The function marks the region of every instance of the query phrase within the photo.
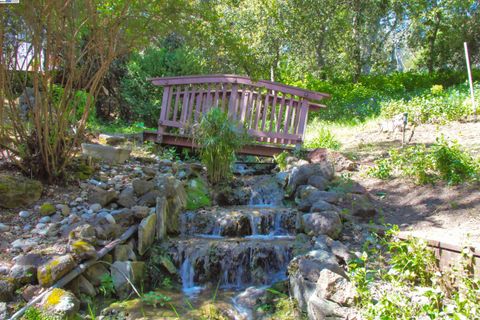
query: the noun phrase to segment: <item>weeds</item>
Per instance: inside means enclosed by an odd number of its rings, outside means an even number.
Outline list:
[[[363,247],[364,251],[361,256],[350,261],[348,265],[350,277],[356,288],[357,294],[356,302],[367,319],[478,319],[480,315],[480,280],[474,278],[472,271],[472,255],[470,251],[464,251],[461,267],[453,270],[452,274],[443,273],[438,269],[436,259],[433,253],[424,242],[415,239],[401,240],[395,236],[399,228],[394,226],[391,230],[386,232],[385,236],[381,237],[374,234],[368,238]]]
[[[336,138],[329,129],[324,127],[319,128],[314,130],[312,134],[306,139],[305,143],[305,147],[313,149],[320,148],[325,148],[335,150],[339,150],[341,146],[340,142]]]
[[[99,289],[100,293],[102,293],[104,297],[108,297],[113,295],[115,293],[115,289],[112,276],[110,274],[106,273],[107,274],[102,275],[100,280],[101,282]]]
[[[424,145],[418,145],[412,146],[402,149],[390,149],[388,158],[381,159],[376,161],[375,165],[367,170],[367,174],[374,177],[382,179],[389,179],[395,175],[407,177],[413,179],[416,184],[426,184],[441,180],[453,185],[465,182],[478,180],[480,175],[480,168],[479,161],[475,159],[461,148],[457,142],[450,142],[441,137],[436,139],[436,143],[429,148]]]

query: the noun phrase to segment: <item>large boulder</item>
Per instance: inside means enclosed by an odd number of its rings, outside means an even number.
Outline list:
[[[318,235],[327,235],[335,240],[340,235],[342,228],[342,223],[340,217],[338,213],[334,211],[324,211],[322,212],[303,214],[302,219],[303,230],[308,234],[317,236]]]
[[[142,196],[153,189],[155,185],[153,181],[151,181],[143,179],[135,179],[134,181],[133,179],[132,186],[134,191],[137,196]]]
[[[315,176],[320,176],[324,178],[328,181],[332,179],[334,175],[334,171],[333,166],[328,162],[321,162],[323,163],[311,164],[306,164],[298,167],[294,167],[291,172],[288,181],[287,189],[290,193],[294,193],[298,186],[307,184],[310,177]]]
[[[297,191],[296,195],[295,200],[298,205],[299,210],[307,212],[311,209],[312,205],[321,200],[327,202],[331,204],[338,204],[341,199],[341,194],[333,191],[325,191],[319,190],[312,186],[303,186]]]
[[[129,157],[132,150],[130,149],[124,148],[105,145],[94,144],[82,143],[82,151],[83,155],[89,157],[98,159],[106,161],[113,163],[122,163],[126,161]]]
[[[45,287],[49,287],[65,275],[75,267],[75,261],[72,255],[67,254],[65,255],[56,257],[51,259],[47,262],[43,264],[38,268],[37,273],[37,277],[39,284]]]
[[[8,302],[13,299],[15,290],[16,289],[14,284],[12,280],[10,279],[1,279],[0,277],[0,302]]]
[[[16,176],[4,174],[0,174],[0,207],[7,208],[14,208],[22,206],[28,206],[40,199],[43,187],[39,181],[34,180],[21,176]]]
[[[101,263],[97,263],[85,270],[84,274],[83,275],[95,286],[99,286],[101,283],[102,278],[110,274],[109,270]]]
[[[355,295],[355,288],[349,280],[343,276],[328,269],[323,269],[320,273],[317,283],[315,295],[316,295],[320,298],[329,300],[334,302],[343,306],[350,306],[353,304]]]
[[[133,187],[127,187],[119,194],[117,202],[120,205],[127,208],[131,208],[136,205],[137,201]]]
[[[160,193],[156,200],[155,206],[156,204],[157,226],[157,235],[158,239],[162,239],[165,233],[172,234],[179,234],[180,230],[180,214],[187,204],[187,195],[182,182],[171,175],[166,175],[159,178],[157,182],[157,187]]]
[[[40,307],[44,312],[47,317],[57,317],[63,319],[74,319],[78,312],[80,307],[80,301],[71,292],[58,288],[54,288],[52,291],[45,295],[40,303]]]

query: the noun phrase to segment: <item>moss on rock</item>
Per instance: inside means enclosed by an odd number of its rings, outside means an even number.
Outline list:
[[[41,205],[39,210],[41,215],[44,216],[50,215],[56,212],[55,206],[52,204],[48,202],[45,202],[45,203]]]
[[[22,176],[16,176],[4,174],[0,174],[0,207],[7,208],[13,208],[30,205],[39,199],[41,195],[43,187],[39,181],[29,179]]]
[[[202,180],[198,178],[189,181],[186,187],[187,196],[187,200],[186,209],[189,210],[194,210],[211,205],[211,200],[208,189],[206,183]]]

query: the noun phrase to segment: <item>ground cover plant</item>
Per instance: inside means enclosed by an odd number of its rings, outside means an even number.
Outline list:
[[[422,144],[406,147],[402,149],[391,149],[387,157],[376,161],[374,166],[367,169],[367,173],[371,176],[382,179],[388,179],[394,176],[403,176],[412,179],[415,183],[422,184],[433,183],[436,181],[444,181],[448,184],[453,185],[468,181],[478,181],[480,174],[480,161],[469,155],[456,141],[450,142],[441,136],[432,146],[428,147]]]
[[[349,262],[350,279],[354,282],[357,293],[357,299],[356,303],[366,319],[477,319],[480,315],[480,280],[475,278],[472,272],[472,254],[469,249],[465,249],[457,267],[449,271],[441,271],[438,267],[436,259],[432,251],[427,247],[426,243],[415,239],[401,240],[397,237],[398,227],[394,226],[382,236],[373,233],[363,245],[363,254]]]

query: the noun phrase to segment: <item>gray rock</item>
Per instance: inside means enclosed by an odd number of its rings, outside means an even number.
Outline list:
[[[131,246],[129,245],[119,245],[114,249],[113,256],[114,261],[135,261],[138,259],[137,258]]]
[[[8,315],[7,310],[7,303],[5,302],[0,302],[0,319],[7,319]]]
[[[333,253],[341,262],[346,264],[349,260],[353,258],[352,254],[350,252],[349,248],[344,244],[339,241],[332,241],[330,245],[331,249]]]
[[[148,216],[150,212],[151,211],[149,207],[143,206],[134,206],[130,209],[132,209],[132,213],[136,218],[140,218],[142,219]]]
[[[39,219],[39,224],[45,224],[51,222],[51,220],[50,216],[44,216],[46,217],[41,217],[43,218]],[[36,228],[39,229],[38,224]],[[44,227],[43,225],[42,227]]]
[[[91,188],[89,193],[88,202],[93,204],[97,203],[104,207],[110,203],[117,199],[117,192],[113,190],[109,190],[109,191],[96,187],[91,187]]]
[[[12,300],[14,296],[15,287],[13,282],[5,279],[0,279],[0,301],[4,302],[8,302]]]
[[[19,215],[21,218],[26,218],[30,217],[31,213],[28,211],[27,211],[23,210],[25,211],[21,211],[20,210]]]
[[[132,186],[134,191],[137,196],[141,196],[152,190],[154,190],[153,189],[155,185],[153,181],[149,181],[144,179],[135,179],[134,181],[133,179]]]
[[[298,186],[307,184],[310,177],[315,176],[321,176],[327,180],[332,180],[334,173],[333,165],[326,163],[320,163],[318,164],[306,164],[298,167],[294,167],[291,171],[289,178],[287,189],[293,193]]]
[[[155,240],[157,215],[151,215],[143,219],[139,226],[138,231],[138,253],[143,256],[150,247]]]
[[[131,149],[110,146],[103,145],[82,143],[82,151],[83,155],[94,158],[106,161],[113,163],[123,163],[130,157]]]
[[[69,206],[67,205],[61,204],[57,204],[56,206],[57,210],[59,210],[63,216],[67,216],[70,214],[70,210],[71,211]]]
[[[302,188],[297,192],[295,201],[297,202],[299,210],[306,212],[310,210],[313,204],[321,200],[327,202],[331,204],[338,204],[341,198],[341,194],[331,191],[322,191],[315,188],[316,187],[308,186],[303,188]]]
[[[126,187],[120,194],[117,202],[122,206],[128,208],[130,208],[136,205],[137,199],[135,196],[134,189],[131,187]]]
[[[149,206],[147,207],[154,206],[156,203],[156,198],[160,196],[161,196],[161,192],[158,190],[153,190],[148,192],[141,197],[139,199],[138,204],[142,206]]]
[[[40,239],[34,238],[30,238],[32,239],[18,239],[11,243],[12,248],[27,250],[37,245],[39,240]]]
[[[145,263],[138,261],[117,261],[112,264],[111,269],[111,274],[115,290],[117,294],[120,298],[124,298],[129,295],[132,290],[131,286],[125,277],[126,277],[135,285],[139,285],[144,278],[145,270]]]
[[[110,224],[114,225],[116,224],[116,220],[115,219],[112,215],[107,213],[107,214],[104,215],[105,220]]]
[[[377,210],[370,200],[367,195],[349,194],[348,200],[351,204],[351,208],[353,216],[356,216],[364,219],[368,219],[372,218],[377,214]]]
[[[102,205],[98,203],[93,203],[95,204],[90,205],[89,210],[90,210],[94,213],[95,213],[101,210],[102,209]]]
[[[21,264],[15,264],[10,270],[9,274],[9,278],[10,278],[14,281],[15,285],[19,287],[26,284],[31,284],[35,282],[36,278],[36,268],[34,265],[28,264],[27,265]]]
[[[337,207],[323,200],[319,200],[314,203],[313,204],[310,209],[310,212],[314,212],[331,211],[337,211],[338,209]]]
[[[37,277],[39,284],[45,287],[49,287],[75,267],[75,261],[70,253],[65,255],[56,257],[51,259],[47,262],[41,265],[37,270]]]
[[[2,223],[0,223],[0,232],[6,232],[10,230],[10,227],[9,226]]]
[[[325,211],[320,213],[314,213],[306,214],[302,216],[302,223],[304,231],[308,234],[316,235],[320,235],[324,234],[329,236],[335,240],[340,234],[342,229],[342,224],[339,216],[337,212],[333,211]]]
[[[40,308],[43,309],[47,316],[53,316],[60,317],[63,319],[68,319],[74,316],[78,313],[80,306],[80,301],[71,292],[58,288],[54,288],[49,294],[45,295],[40,303]]]
[[[325,190],[328,184],[328,181],[324,176],[320,175],[313,175],[315,176],[310,176],[308,179],[307,184],[312,186],[320,190]]]
[[[109,270],[102,264],[98,263],[94,265],[85,270],[83,274],[93,286],[97,287],[101,284],[101,280],[105,275],[106,274],[110,274]]]
[[[40,198],[43,188],[42,184],[38,181],[29,179],[20,175],[16,175],[0,174],[0,207],[7,208],[14,208],[22,206],[29,206]]]
[[[99,142],[102,144],[104,144],[112,146],[117,146],[125,142],[126,142],[126,137],[121,135],[114,135],[104,134],[100,134],[99,137]]]
[[[320,273],[320,275],[317,281],[317,286],[316,290],[315,295],[322,299],[326,299],[334,302],[339,304],[343,306],[350,306],[353,304],[355,295],[355,288],[345,277],[338,274],[328,269],[323,269]]]

